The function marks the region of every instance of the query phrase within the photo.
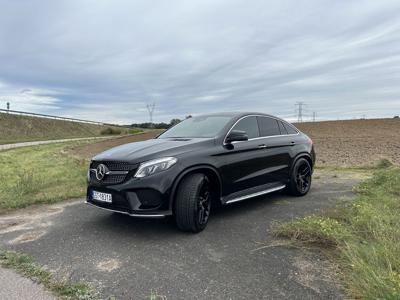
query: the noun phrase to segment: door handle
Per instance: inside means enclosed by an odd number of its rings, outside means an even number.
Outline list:
[[[259,145],[258,146],[259,149],[263,149],[267,148],[267,145],[263,144]]]
[[[290,145],[293,146],[296,144],[294,141],[291,141]]]

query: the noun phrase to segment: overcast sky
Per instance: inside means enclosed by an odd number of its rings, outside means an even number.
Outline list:
[[[305,101],[308,117],[315,111],[318,118],[326,119],[393,116],[400,113],[400,1],[321,1],[240,1],[228,0],[108,1],[0,0],[0,108],[5,108],[5,102],[10,101],[12,109],[84,118],[101,121],[124,123],[147,121],[146,103],[156,102],[155,121],[168,121],[174,117],[218,111],[256,111],[274,114],[290,120],[294,118],[296,101]]]

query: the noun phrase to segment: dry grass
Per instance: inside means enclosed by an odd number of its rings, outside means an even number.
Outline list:
[[[81,123],[44,118],[24,116],[0,113],[0,144],[4,144],[20,142],[43,140],[74,138],[101,136],[103,131],[111,130],[113,135],[115,131],[119,134],[123,134],[138,133],[137,128],[134,133],[129,129],[122,129],[118,127],[114,127],[91,124]]]

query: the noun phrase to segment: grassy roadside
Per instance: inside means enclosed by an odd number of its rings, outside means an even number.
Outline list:
[[[322,170],[334,172],[335,171],[348,172],[352,172],[369,173],[373,170],[379,170],[379,169],[391,167],[394,164],[388,159],[381,159],[378,161],[373,165],[368,165],[350,166],[342,167],[344,166],[326,165],[318,165],[318,163],[315,167],[316,170]]]
[[[51,203],[71,198],[82,197],[85,193],[86,181],[86,174],[88,166],[88,161],[81,159],[71,157],[67,155],[67,148],[76,145],[89,142],[78,142],[54,144],[43,145],[31,147],[27,147],[0,152],[0,212],[23,207],[34,204],[45,203]]]
[[[138,128],[128,128],[105,125],[100,125],[85,123],[81,123],[62,120],[36,117],[0,113],[0,144],[4,144],[45,140],[92,137],[107,135],[132,134],[144,131]]]
[[[29,278],[38,283],[43,285],[46,288],[62,299],[83,299],[88,300],[97,298],[92,289],[87,285],[83,283],[71,283],[67,281],[59,282],[54,280],[50,272],[44,270],[34,263],[32,258],[27,255],[9,251],[0,251],[0,266],[13,269],[22,275]]]
[[[0,151],[0,214],[15,209],[26,207],[35,204],[41,204],[58,202],[65,200],[84,196],[86,191],[86,180],[89,163],[90,158],[96,154],[113,147],[126,143],[141,141],[152,137],[158,133],[158,131],[145,130],[144,133],[126,136],[119,138],[108,139],[100,142],[96,140],[85,140],[33,146]]]
[[[327,250],[341,269],[349,298],[374,299],[400,299],[400,168],[391,166],[386,163],[380,166],[371,178],[366,180],[354,189],[358,193],[354,200],[342,203],[338,208],[323,215],[318,216],[314,215],[294,220],[287,223],[277,224],[274,230],[276,236],[282,238],[288,238],[304,244],[310,244]]]

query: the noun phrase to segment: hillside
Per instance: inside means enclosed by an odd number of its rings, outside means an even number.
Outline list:
[[[0,113],[0,144],[14,143],[19,142],[42,140],[88,137],[100,136],[102,131],[107,129],[109,126],[98,125],[51,119],[16,115]],[[128,133],[126,129],[120,133]],[[121,131],[121,128],[115,128],[113,129]]]
[[[310,136],[313,140],[317,154],[317,164],[321,166],[325,165],[346,166],[369,166],[374,164],[380,159],[385,158],[397,164],[400,164],[400,119],[369,119],[364,120],[356,120],[334,121],[299,123],[294,125]]]

